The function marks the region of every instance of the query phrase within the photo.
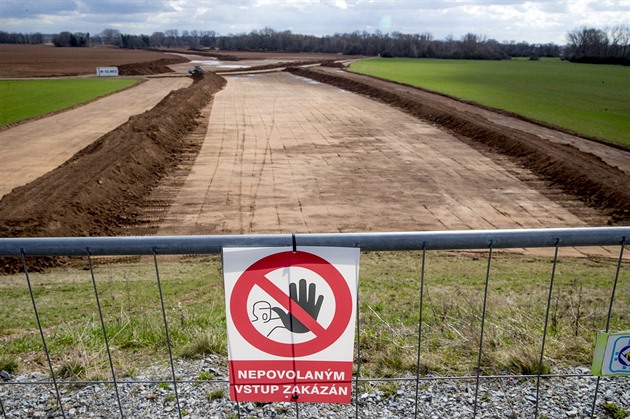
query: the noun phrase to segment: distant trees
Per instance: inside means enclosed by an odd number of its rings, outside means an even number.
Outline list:
[[[517,43],[512,41],[502,46],[506,54],[512,57],[528,57],[532,58],[539,57],[557,57],[561,55],[562,51],[561,47],[553,43],[541,44],[529,44],[526,42],[521,42]]]
[[[466,34],[459,39],[450,36],[443,40],[437,40],[428,32],[417,34],[407,34],[399,32],[385,33],[378,31],[374,33],[354,31],[356,32],[320,37],[293,34],[289,31],[277,32],[267,29],[261,32],[254,31],[248,34],[232,35],[218,37],[216,46],[221,49],[242,50],[246,49],[259,50],[275,50],[291,52],[309,52],[340,53],[348,55],[359,55],[392,57],[481,59],[504,59],[513,56],[528,56],[534,53],[544,56],[560,56],[560,47],[549,45],[531,45],[524,42],[525,50],[514,49],[512,44],[500,43],[493,39],[487,39],[483,36],[471,33]]]
[[[122,43],[121,40],[121,34],[119,30],[110,28],[104,30],[100,33],[91,38],[94,44],[104,44],[109,45],[116,46],[120,47]]]
[[[602,29],[584,27],[570,31],[567,35],[568,44],[565,53],[565,57],[572,61],[578,62],[601,63],[612,63],[630,65],[630,28],[627,24],[610,28]]]
[[[130,48],[134,49],[143,48],[147,48],[151,46],[150,41],[150,37],[147,35],[129,35],[121,34],[121,45],[119,45],[123,48]]]
[[[280,31],[267,27],[260,30],[254,30],[249,33],[233,34],[221,36],[213,31],[185,31],[169,30],[162,32],[155,32],[151,35],[121,35],[121,46],[127,48],[161,47],[198,49],[203,48],[214,48],[224,50],[234,50],[329,53],[337,53],[349,55],[358,55],[392,57],[433,58],[490,59],[502,59],[518,56],[528,57],[535,56],[560,56],[561,48],[555,44],[502,43],[470,32],[459,39],[448,37],[444,40],[435,40],[430,33],[408,34],[397,32],[390,33],[358,31],[348,33],[319,37],[308,35],[295,34],[288,30]]]
[[[0,31],[0,44],[40,44],[44,43],[44,36],[40,33],[27,34],[21,33],[9,33],[4,31]]]
[[[611,58],[628,60],[630,36],[629,26],[619,26],[604,30],[589,28],[576,29],[566,36],[569,42],[566,48],[551,43],[543,44],[530,44],[526,42],[505,41],[501,42],[473,33],[468,33],[457,39],[450,35],[442,40],[436,40],[431,33],[407,34],[399,32],[390,33],[359,31],[322,36],[295,34],[288,30],[277,31],[269,27],[247,33],[220,35],[214,31],[168,29],[162,32],[154,32],[150,35],[123,34],[117,29],[106,29],[92,37],[87,33],[62,32],[51,37],[55,46],[80,47],[102,44],[126,48],[170,48],[205,49],[322,53],[392,57],[472,59],[504,59],[512,57],[527,57],[534,59],[541,57],[560,57],[563,53],[566,58],[576,61],[590,60],[599,62]],[[0,31],[0,43],[44,43],[51,35],[9,33]]]
[[[162,47],[171,48],[186,48],[191,49],[210,48],[214,48],[216,43],[217,35],[215,31],[191,31],[183,30],[180,36],[178,29],[171,29],[163,32],[155,32],[149,36],[144,34],[140,35],[128,35],[124,34],[120,35],[120,46],[124,48],[158,48]]]
[[[90,35],[89,33],[78,33],[62,32],[52,37],[52,43],[57,47],[86,47],[91,46]]]
[[[24,34],[26,33],[9,33],[4,31],[0,31],[0,44],[42,44],[51,41],[55,46],[62,47],[87,47],[92,45],[91,39],[89,33],[73,33],[65,31],[54,35],[44,35],[40,33]],[[107,44],[111,42],[103,42]]]

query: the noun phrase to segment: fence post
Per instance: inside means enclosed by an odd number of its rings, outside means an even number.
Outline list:
[[[38,327],[44,350],[46,355],[47,361],[53,382],[57,400],[63,418],[66,417],[59,391],[52,363],[46,342],[35,300],[30,278],[26,262],[24,249],[21,249],[21,255],[23,267],[27,282],[31,300],[33,307]]]
[[[556,239],[552,269],[550,281],[546,311],[541,350],[539,360],[539,367],[536,382],[536,397],[534,418],[538,417],[540,387],[540,383],[543,367],[543,362],[546,340],[549,316],[552,295],[556,268],[557,266],[557,259],[560,240]]]
[[[121,419],[124,418],[124,415],[119,393],[118,385],[113,364],[109,343],[100,302],[100,300],[96,283],[94,271],[90,252],[88,247],[86,250],[91,277],[96,300],[102,330],[105,344],[111,372],[117,402]]]
[[[161,283],[160,278],[158,265],[157,258],[157,250],[154,248],[153,255],[154,264],[158,287],[162,313],[168,350],[170,366],[172,375],[172,379],[178,412],[178,415],[180,419],[182,418],[180,402],[177,387],[177,383],[174,366],[172,352],[172,347],[169,334],[168,323],[165,308]]]
[[[625,245],[626,237],[624,236],[621,241],[620,248],[620,252],[617,264],[613,286],[609,303],[608,311],[605,329],[605,332],[608,332],[610,328],[610,321],[612,314],[613,305],[617,287],[622,264]],[[591,408],[591,412],[590,416],[594,417],[598,395],[601,377],[597,377],[595,392]]]
[[[492,248],[493,244],[491,240],[489,247],[486,274],[485,278],[484,297],[483,301],[481,325],[480,338],[477,366],[476,379],[473,414],[473,419],[477,414],[478,398],[481,370],[481,364],[483,349],[483,340],[484,336],[487,302],[489,282],[490,273],[492,257]]]

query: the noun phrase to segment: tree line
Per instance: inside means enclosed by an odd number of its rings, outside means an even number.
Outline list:
[[[0,31],[0,44],[42,44],[46,42],[44,34],[38,33],[27,34],[21,33],[11,33],[3,31]]]
[[[56,35],[52,36],[52,43],[57,47],[87,47],[92,45],[89,33],[72,33],[66,31]]]
[[[596,63],[605,63],[630,65],[630,26],[626,25],[622,25],[604,29],[600,29],[584,27],[569,32],[567,36],[569,42],[565,55],[570,60],[575,62]]]
[[[129,35],[110,30],[105,31],[101,36],[95,36],[93,40],[126,48],[168,48],[211,49],[241,51],[270,51],[300,53],[321,53],[391,57],[433,58],[488,59],[505,59],[518,56],[532,56],[557,57],[561,52],[561,47],[554,44],[530,44],[526,42],[517,42],[502,43],[470,32],[459,39],[448,37],[444,40],[437,40],[428,32],[420,34],[388,33],[359,31],[320,37],[309,35],[294,34],[290,31],[278,31],[268,28],[241,34],[219,35],[213,31],[184,31],[170,30],[163,32],[155,32],[151,35]]]
[[[391,57],[477,59],[506,59],[512,57],[561,57],[578,62],[593,62],[630,64],[630,28],[626,25],[603,29],[582,27],[568,32],[566,45],[560,46],[552,43],[542,44],[530,44],[526,42],[502,42],[469,32],[458,39],[451,36],[441,40],[436,39],[429,33],[413,34],[358,31],[321,37],[310,35],[295,34],[288,30],[279,31],[269,28],[238,34],[220,35],[214,31],[179,31],[174,29],[145,35],[124,34],[115,29],[107,29],[98,34],[61,32],[49,38],[55,46],[84,47],[96,44],[104,44],[127,48],[185,48],[194,50],[209,49],[245,51],[263,51],[321,53]],[[0,31],[0,43],[44,43],[46,36],[39,34],[19,34]]]
[[[93,45],[89,33],[73,33],[65,31],[58,34],[50,35],[45,35],[41,33],[35,33],[29,34],[0,31],[0,44],[25,44],[29,45],[33,44],[43,44],[49,42],[58,47],[88,47]]]

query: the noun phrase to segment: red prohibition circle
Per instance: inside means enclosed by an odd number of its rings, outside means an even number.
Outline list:
[[[230,300],[230,310],[232,321],[242,337],[259,350],[269,354],[285,357],[304,357],[322,351],[334,343],[344,332],[350,321],[352,310],[352,296],[346,281],[339,271],[325,259],[311,253],[300,251],[294,252],[288,251],[270,255],[263,258],[254,263],[241,274],[233,288]],[[325,328],[320,326],[315,338],[301,343],[286,343],[274,341],[261,333],[255,328],[250,320],[247,305],[247,300],[254,286],[259,285],[266,293],[270,287],[265,284],[270,282],[264,276],[275,270],[288,267],[300,267],[313,271],[326,281],[330,287],[335,299],[335,311],[332,322]],[[283,293],[284,300],[288,300],[289,296]]]

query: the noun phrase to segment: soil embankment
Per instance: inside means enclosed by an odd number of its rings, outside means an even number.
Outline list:
[[[426,101],[418,101],[394,91],[384,89],[363,81],[344,72],[333,73],[303,68],[289,68],[291,73],[336,86],[349,91],[372,97],[399,108],[419,118],[449,130],[461,137],[471,139],[488,147],[493,151],[508,156],[547,181],[578,197],[589,205],[605,210],[611,215],[609,224],[626,224],[630,219],[630,175],[616,167],[611,166],[595,155],[581,151],[570,145],[555,143],[521,130],[496,124],[480,116]]]
[[[224,86],[225,80],[219,76],[210,73],[197,80],[189,87],[173,91],[149,111],[132,117],[123,125],[103,136],[56,169],[26,185],[15,189],[0,201],[0,237],[86,236],[115,235],[123,234],[122,227],[132,220],[142,199],[169,171],[176,169],[181,154],[201,144],[191,144],[188,134],[196,128],[198,114],[212,99],[214,94]]]
[[[188,62],[188,60],[182,57],[176,57],[172,58],[165,58],[153,61],[139,63],[125,64],[118,66],[120,76],[127,76],[148,75],[168,73],[173,72],[169,65],[179,64]]]
[[[192,79],[183,77],[148,79],[130,88],[66,109],[33,118],[0,128],[0,199],[16,187],[25,185],[53,170],[68,160],[74,155],[101,137],[128,121],[131,116],[138,115],[155,107],[169,92],[190,86]]]

